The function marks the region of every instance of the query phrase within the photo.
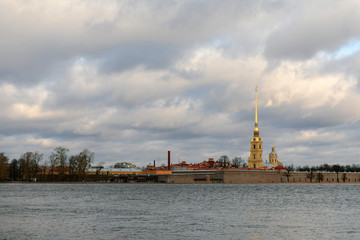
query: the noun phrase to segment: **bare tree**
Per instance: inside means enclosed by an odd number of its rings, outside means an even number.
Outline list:
[[[234,157],[232,160],[232,166],[236,168],[243,167],[244,167],[245,163],[245,161],[240,157]]]
[[[319,183],[323,181],[324,177],[324,175],[320,172],[319,171],[316,175],[316,179],[318,183],[319,181]]]
[[[28,181],[36,177],[37,174],[39,169],[39,163],[43,157],[43,154],[39,154],[38,152],[26,152],[21,156],[19,160],[20,164],[20,168],[22,172],[22,178],[26,181]]]
[[[283,175],[287,177],[287,182],[290,182],[290,177],[292,174],[294,170],[294,166],[293,165],[290,165],[285,167],[286,168],[286,172],[283,173]]]
[[[69,175],[72,175],[73,176],[77,174],[77,160],[76,156],[71,156],[69,159]]]
[[[218,160],[219,164],[219,167],[223,167],[224,168],[228,166],[229,164],[230,166],[230,160],[228,156],[226,155],[221,156]]]
[[[341,166],[337,164],[332,166],[333,171],[335,171],[337,178],[337,182],[339,182],[339,175],[338,177],[340,170],[341,172]]]
[[[9,176],[9,167],[8,162],[9,160],[7,156],[2,152],[0,154],[0,180],[6,180]]]
[[[62,147],[58,147],[54,149],[54,153],[53,151],[50,156],[50,160],[52,171],[53,171],[56,166],[57,168],[58,175],[62,181],[64,180],[64,176],[68,166],[67,155],[67,151],[68,153],[69,149]]]
[[[46,182],[48,180],[49,166],[47,159],[42,165],[40,169],[41,179],[41,180]]]
[[[71,157],[70,160],[70,167],[77,175],[78,179],[82,179],[83,180],[85,179],[85,175],[86,169],[93,161],[94,157],[94,152],[89,151],[88,149],[85,149],[82,151],[77,155]]]
[[[57,169],[58,165],[59,167],[59,160],[56,156],[56,155],[52,153],[49,157],[50,163],[50,175],[53,176],[54,174],[54,170]]]
[[[315,176],[314,177],[314,173],[315,172],[311,171],[307,174],[307,179],[308,177],[311,183],[312,181]]]
[[[21,177],[20,164],[18,160],[17,159],[13,159],[10,164],[10,178],[13,180],[19,180]]]
[[[343,182],[345,183],[347,179],[347,177],[346,173],[343,173],[342,178]]]

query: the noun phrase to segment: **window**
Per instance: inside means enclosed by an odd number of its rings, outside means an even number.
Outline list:
[[[254,150],[256,147],[256,145],[254,145]]]
[[[255,160],[255,156],[254,154],[254,158]]]

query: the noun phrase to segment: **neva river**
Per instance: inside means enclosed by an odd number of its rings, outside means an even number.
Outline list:
[[[0,184],[0,239],[360,239],[360,185],[352,184],[283,184],[249,185],[176,185],[154,184],[38,184]]]

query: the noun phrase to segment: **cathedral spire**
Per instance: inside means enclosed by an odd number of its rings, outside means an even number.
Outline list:
[[[256,85],[255,92],[255,123],[254,132],[254,136],[259,136],[258,120],[257,104],[257,91],[258,87]]]
[[[257,107],[257,88],[258,88],[256,85],[255,92],[255,126],[257,126],[258,122]]]
[[[251,140],[250,156],[248,159],[248,167],[257,169],[263,167],[263,161],[262,154],[263,152],[262,147],[262,143],[263,143],[259,134],[258,122],[257,103],[257,91],[258,87],[256,85],[255,92],[255,120],[254,135]]]

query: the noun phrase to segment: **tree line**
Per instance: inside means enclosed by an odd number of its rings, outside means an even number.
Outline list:
[[[324,176],[321,172],[335,172],[336,174],[336,181],[340,183],[340,179],[344,182],[346,182],[347,178],[346,172],[360,172],[360,164],[344,165],[337,164],[331,165],[324,163],[324,164],[317,166],[307,166],[309,165],[295,167],[292,165],[285,166],[286,170],[287,171],[284,171],[283,175],[287,177],[288,183],[289,181],[290,175],[291,177],[293,171],[304,172],[308,172],[307,174],[307,178],[312,182],[313,180],[317,182],[321,182],[324,180]],[[341,178],[339,178],[339,173],[343,173],[342,174]]]
[[[48,159],[44,159],[44,155],[38,152],[27,152],[21,155],[18,159],[14,159],[10,162],[4,152],[0,153],[0,180],[25,181],[81,181],[85,179],[86,170],[93,161],[94,159],[94,153],[85,148],[78,154],[69,157],[68,155],[69,149],[64,147],[57,147],[51,153]]]
[[[325,163],[318,166],[311,166],[311,167],[307,165],[302,167],[300,166],[296,167],[295,170],[298,171],[304,171],[308,172],[312,171],[314,172],[318,171],[331,172],[360,172],[360,165],[358,164],[346,165],[342,165],[338,164],[330,165]]]

